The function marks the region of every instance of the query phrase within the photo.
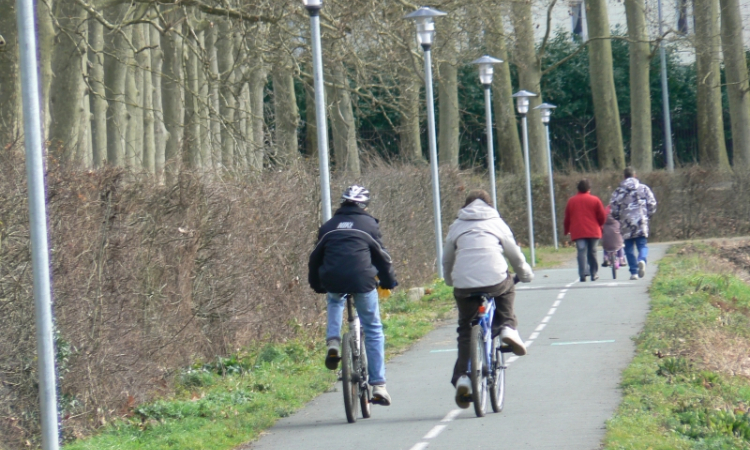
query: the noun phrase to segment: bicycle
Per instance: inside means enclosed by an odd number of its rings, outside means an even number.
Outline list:
[[[475,318],[472,322],[470,350],[470,363],[469,368],[472,387],[472,400],[477,417],[484,417],[486,410],[486,400],[489,391],[491,405],[494,412],[498,413],[502,411],[504,405],[505,387],[505,372],[506,368],[504,354],[512,351],[509,345],[502,345],[499,336],[492,338],[491,325],[495,310],[495,303],[493,298],[483,293],[472,296],[482,303]]]
[[[356,423],[359,408],[362,413],[362,418],[371,418],[371,391],[368,381],[368,367],[364,341],[364,335],[354,303],[352,294],[345,294],[348,320],[348,331],[344,335],[342,341],[342,357],[341,378],[347,422]]]
[[[620,259],[617,254],[618,252],[617,250],[611,251],[604,250],[605,258],[611,267],[613,279],[616,279],[617,275],[617,271],[620,266]]]

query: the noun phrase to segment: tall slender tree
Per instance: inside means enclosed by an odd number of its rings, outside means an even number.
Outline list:
[[[626,17],[628,26],[630,69],[631,135],[630,143],[631,147],[631,165],[636,168],[639,173],[649,173],[653,168],[652,143],[651,106],[649,72],[651,59],[645,14],[645,0],[625,0]]]
[[[733,164],[735,168],[750,168],[750,87],[748,81],[748,72],[743,37],[743,26],[739,0],[721,0],[721,30],[723,51],[731,122],[732,138]]]
[[[436,54],[439,58],[437,75],[439,120],[438,127],[438,147],[440,164],[458,168],[459,162],[459,138],[460,120],[458,98],[457,44],[456,39],[457,29],[454,17],[448,16],[441,20],[438,30],[438,43]]]

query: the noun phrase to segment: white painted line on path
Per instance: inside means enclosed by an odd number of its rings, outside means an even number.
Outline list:
[[[551,345],[555,346],[570,345],[591,344],[609,343],[613,343],[616,341],[614,340],[600,340],[596,341],[582,341],[564,342],[552,343]]]
[[[535,330],[535,331],[539,332],[537,331],[542,331],[546,326],[546,324],[540,324],[540,326],[539,324]]]
[[[547,315],[549,316],[547,316],[542,319],[542,323],[548,323],[551,318],[551,316]]]
[[[558,307],[560,305],[561,301],[559,300],[558,300],[553,303],[553,307]]]
[[[550,309],[547,314],[549,315],[553,315],[556,311],[557,308],[554,307]]]
[[[534,340],[538,338],[539,334],[539,332],[534,332],[529,336],[529,340]]]
[[[506,364],[509,364],[517,360],[519,357],[514,355],[514,356],[509,357],[507,361],[506,360]]]
[[[438,436],[446,427],[446,425],[439,424],[432,428],[423,438],[424,439],[432,439]]]
[[[419,442],[409,449],[412,450],[423,450],[427,448],[429,444],[426,442]]]
[[[564,298],[565,296],[565,294],[564,293],[560,293],[559,295],[558,293],[557,299],[560,300]]]
[[[443,422],[450,422],[454,420],[462,411],[461,409],[455,409],[451,411],[440,421]]]
[[[430,353],[434,353],[451,352],[457,352],[457,348],[454,348],[450,349],[441,349],[431,350]]]

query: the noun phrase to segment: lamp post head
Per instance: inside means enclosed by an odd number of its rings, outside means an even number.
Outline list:
[[[529,105],[529,97],[537,97],[537,94],[524,90],[521,90],[511,96],[516,98],[516,102],[518,113],[524,115],[528,113]]]
[[[498,59],[487,55],[486,55],[473,61],[471,64],[477,65],[479,69],[479,75],[480,81],[483,86],[488,87],[491,85],[493,78],[493,65],[496,64],[503,63],[503,60]]]
[[[303,3],[305,7],[311,15],[314,15],[318,14],[323,4],[323,0],[302,0]]]
[[[552,110],[558,106],[551,104],[547,103],[543,103],[533,109],[541,110],[541,119],[544,124],[548,124],[550,120],[551,112],[552,114]]]
[[[434,18],[446,15],[446,13],[429,7],[423,6],[413,12],[406,15],[405,18],[412,19],[416,22],[417,30],[417,40],[424,50],[429,50],[434,40],[435,27],[434,24]]]

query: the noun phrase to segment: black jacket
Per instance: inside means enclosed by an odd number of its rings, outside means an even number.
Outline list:
[[[363,293],[371,291],[377,287],[376,274],[379,278],[381,287],[391,289],[398,284],[393,270],[391,258],[382,243],[382,238],[377,219],[376,219],[359,207],[346,205],[337,210],[333,217],[321,226],[318,235],[318,243],[310,256],[308,282],[317,293]]]

